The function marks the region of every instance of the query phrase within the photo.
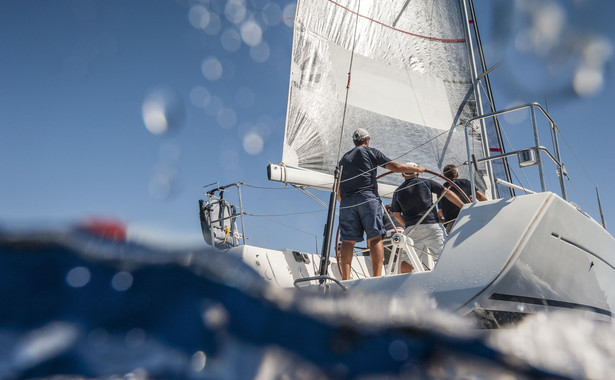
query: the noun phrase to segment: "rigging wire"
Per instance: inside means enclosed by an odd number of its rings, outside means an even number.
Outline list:
[[[248,216],[261,217],[283,217],[292,216],[305,215],[321,213],[327,211],[325,210],[317,210],[313,211],[297,212],[292,213],[280,214],[255,214],[247,212],[244,212],[244,215]]]
[[[310,232],[300,229],[288,224],[273,219],[270,220],[275,223],[294,230],[304,233],[304,234],[318,238],[318,236]],[[268,215],[252,215],[250,216],[261,217],[268,217]]]
[[[341,153],[342,140],[344,135],[344,131],[345,123],[349,92],[350,92],[350,86],[352,69],[357,41],[357,32],[359,20],[359,14],[361,1],[359,0],[358,3],[358,9],[356,13],[355,22],[355,26],[353,34],[353,42],[350,59],[349,65],[348,78],[345,97],[340,134],[338,141],[338,147],[336,159],[336,162],[339,162]]]
[[[585,168],[581,163],[574,151],[565,138],[562,133],[558,129],[559,134],[573,156],[578,165],[580,166],[583,171],[594,187],[597,187],[594,181],[589,174]]]
[[[392,161],[399,161],[403,157],[408,155],[414,151],[432,142],[438,138],[442,136],[451,132],[451,130],[461,127],[461,124],[450,129],[444,131],[438,134],[418,145],[392,159]],[[377,170],[380,166],[376,166],[359,174],[353,177],[348,178],[340,182],[348,181],[369,173],[372,171]]]

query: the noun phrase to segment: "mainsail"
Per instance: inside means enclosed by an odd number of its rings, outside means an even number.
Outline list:
[[[352,147],[351,132],[358,127],[366,128],[372,137],[370,145],[380,150],[392,159],[403,162],[413,161],[435,171],[450,163],[460,165],[468,160],[463,126],[467,120],[477,114],[462,6],[458,0],[426,1],[392,0],[387,1],[359,0],[299,0],[297,6],[294,31],[292,64],[283,154],[284,165],[332,174],[341,155]],[[480,158],[483,154],[480,138],[471,139],[472,149]],[[389,183],[395,183],[399,176],[387,176]]]

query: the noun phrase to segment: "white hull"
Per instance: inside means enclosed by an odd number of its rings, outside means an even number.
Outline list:
[[[354,257],[355,279],[343,282],[350,292],[396,298],[402,302],[413,297],[415,292],[421,292],[436,300],[439,307],[456,313],[478,317],[484,326],[493,327],[522,318],[524,314],[552,310],[572,310],[591,314],[598,320],[612,321],[615,303],[615,239],[593,220],[553,193],[540,193],[507,199],[469,204],[464,207],[445,245],[439,261],[432,271],[412,274],[369,278],[369,257]],[[319,259],[317,255],[303,254],[299,256],[308,259],[303,262],[292,251],[279,251],[243,246],[231,250],[242,255],[243,259],[265,277],[281,287],[291,287],[296,279],[318,275]],[[339,280],[339,271],[333,257],[328,274]],[[330,288],[332,294],[342,293],[341,287],[331,283]]]

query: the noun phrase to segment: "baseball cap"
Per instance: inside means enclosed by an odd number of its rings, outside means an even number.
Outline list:
[[[366,138],[368,138],[370,137],[368,131],[362,128],[357,128],[353,133],[352,137],[353,141],[360,141]]]
[[[409,166],[413,166],[415,167],[419,165],[413,162],[406,162],[408,163],[404,163]],[[411,172],[413,173],[402,173],[405,175],[415,175],[419,173],[417,173]]]

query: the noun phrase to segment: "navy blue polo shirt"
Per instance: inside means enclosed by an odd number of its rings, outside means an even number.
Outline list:
[[[404,181],[397,189],[393,197],[391,208],[392,212],[401,212],[406,227],[416,224],[433,203],[432,192],[439,196],[445,189],[442,185],[432,180],[415,177]],[[421,224],[429,224],[438,223],[437,210],[435,206],[430,213],[424,219]]]
[[[444,197],[442,198],[438,205],[442,211],[445,221],[449,221],[457,218],[457,217],[461,209]],[[467,179],[459,178],[452,181],[467,194],[470,199],[472,199],[471,195],[471,182]],[[463,202],[465,199],[462,194],[459,193],[459,191],[448,183],[445,183],[444,186],[449,187]]]
[[[363,146],[358,146],[345,153],[339,163],[342,169],[340,188],[340,195],[342,199],[356,194],[373,194],[378,196],[378,187],[376,179],[377,175],[376,166],[384,167],[391,160],[381,152],[374,148]]]

